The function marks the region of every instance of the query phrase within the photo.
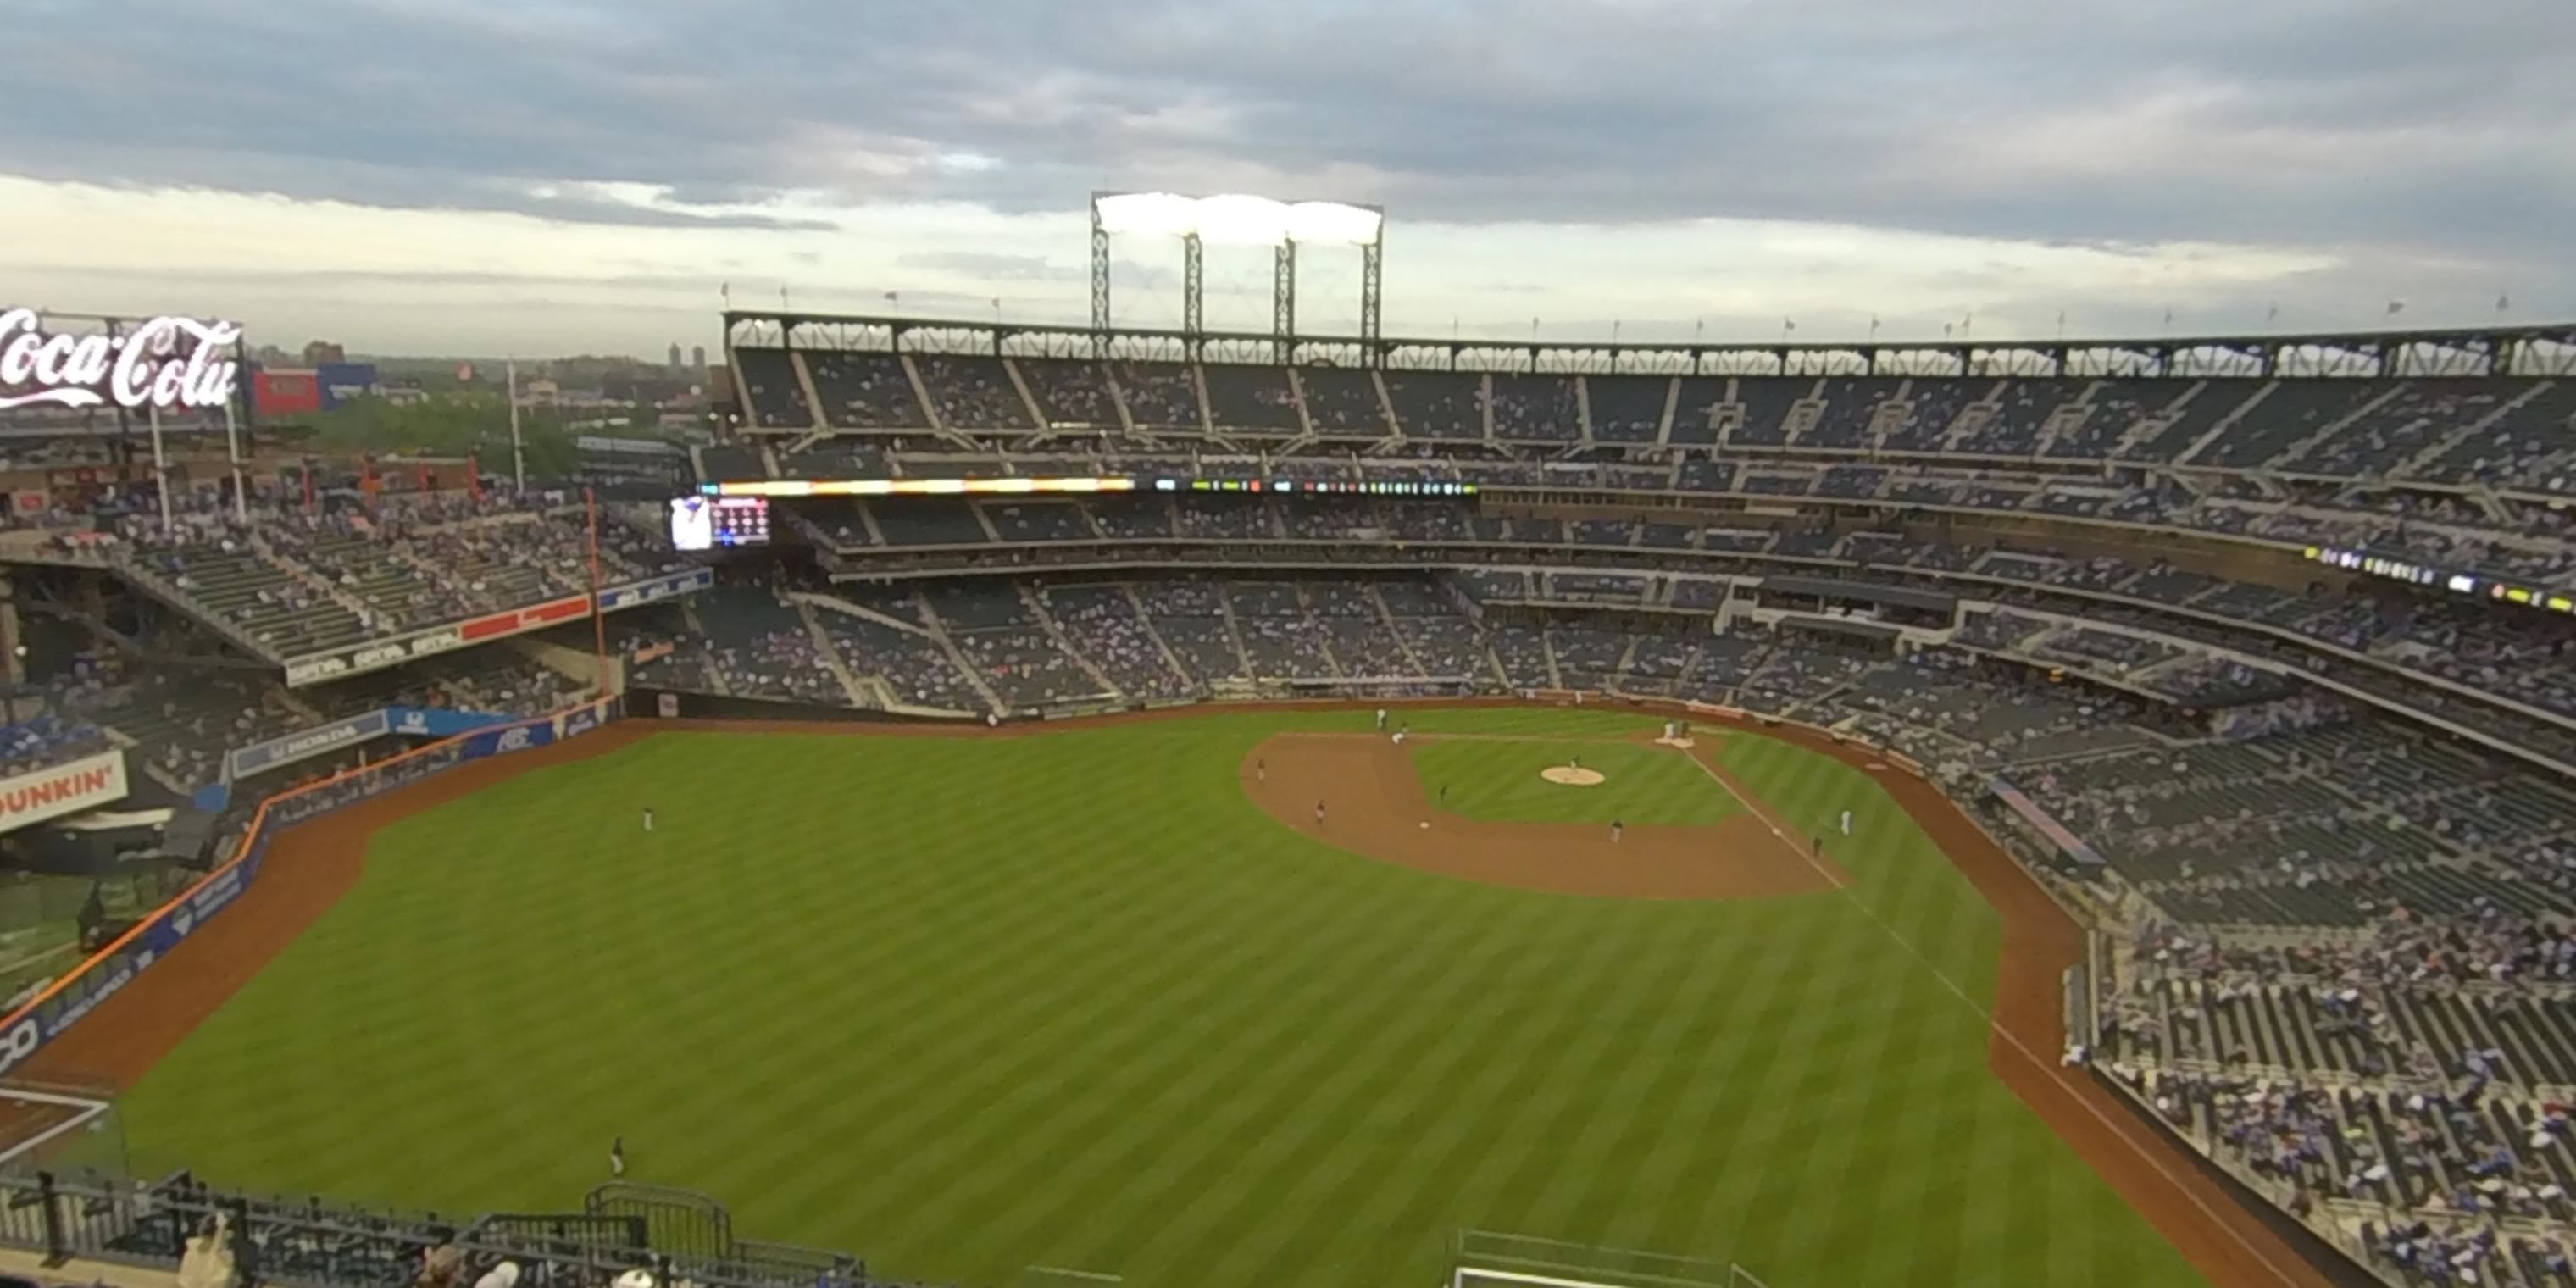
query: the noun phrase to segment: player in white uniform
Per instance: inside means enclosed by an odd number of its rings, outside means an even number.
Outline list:
[[[703,497],[683,497],[670,502],[670,536],[675,549],[686,551],[701,551],[711,549],[714,543],[713,509]]]

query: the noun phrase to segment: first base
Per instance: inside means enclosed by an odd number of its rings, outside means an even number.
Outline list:
[[[1423,829],[1428,829],[1430,825],[1428,821],[1423,821],[1418,825]]]

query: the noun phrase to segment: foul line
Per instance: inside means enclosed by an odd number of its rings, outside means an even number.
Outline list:
[[[1123,1277],[1118,1275],[1042,1265],[1030,1265],[1023,1268],[1031,1273],[1102,1283],[1123,1283]]]
[[[2061,1067],[2044,1060],[1900,932],[1859,899],[1848,885],[1835,881],[1836,890],[1884,934],[1919,962],[1944,988],[1986,1021],[1986,1029],[2029,1062],[2124,1144],[2184,1198],[2283,1283],[2298,1284],[2300,1277],[2282,1272],[2280,1264],[2215,1209],[2159,1157],[2159,1150],[2139,1142],[2133,1132],[2137,1124],[2114,1117],[2089,1099]],[[1787,841],[1765,807],[1740,790],[1697,754],[1684,753],[1707,774]],[[1791,847],[1831,881],[1833,874],[1805,849],[1790,841]],[[2023,881],[2032,879],[2007,857]]]
[[[1734,784],[1731,779],[1698,754],[1696,748],[1670,748],[1681,753],[1739,803],[1783,844],[1804,861],[1823,879],[1828,887],[1839,890],[1845,889],[1852,883],[1848,877],[1838,874],[1819,860],[1809,846],[1803,844],[1784,827],[1774,811]]]

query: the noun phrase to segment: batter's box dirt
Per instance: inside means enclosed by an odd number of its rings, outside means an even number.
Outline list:
[[[1263,741],[1244,759],[1238,773],[1246,795],[1280,822],[1351,852],[1389,863],[1489,884],[1562,894],[1643,899],[1744,899],[1832,890],[1849,879],[1829,861],[1813,860],[1757,813],[1737,814],[1707,826],[1628,826],[1616,840],[1606,825],[1485,822],[1441,811],[1426,798],[1419,776],[1405,750],[1378,736],[1284,735]]]

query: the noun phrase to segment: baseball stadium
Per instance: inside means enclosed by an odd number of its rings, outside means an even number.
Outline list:
[[[15,656],[0,892],[0,1263],[123,1286],[217,1257],[250,1282],[382,1286],[486,1275],[755,1288],[1401,1285],[1405,1288],[1807,1288],[1859,1284],[2566,1284],[2576,1235],[2576,881],[2576,555],[2555,481],[2576,458],[2576,327],[1969,345],[1540,345],[1380,338],[1372,241],[1361,337],[1301,335],[1286,252],[1273,334],[1114,327],[1101,271],[1089,328],[728,311],[716,441],[685,447],[590,439],[565,478],[504,479],[469,461],[323,461],[249,406],[238,328],[28,313],[20,335],[160,364],[52,434],[130,444],[93,465],[12,471],[5,634]],[[150,402],[149,455],[121,431]]]

